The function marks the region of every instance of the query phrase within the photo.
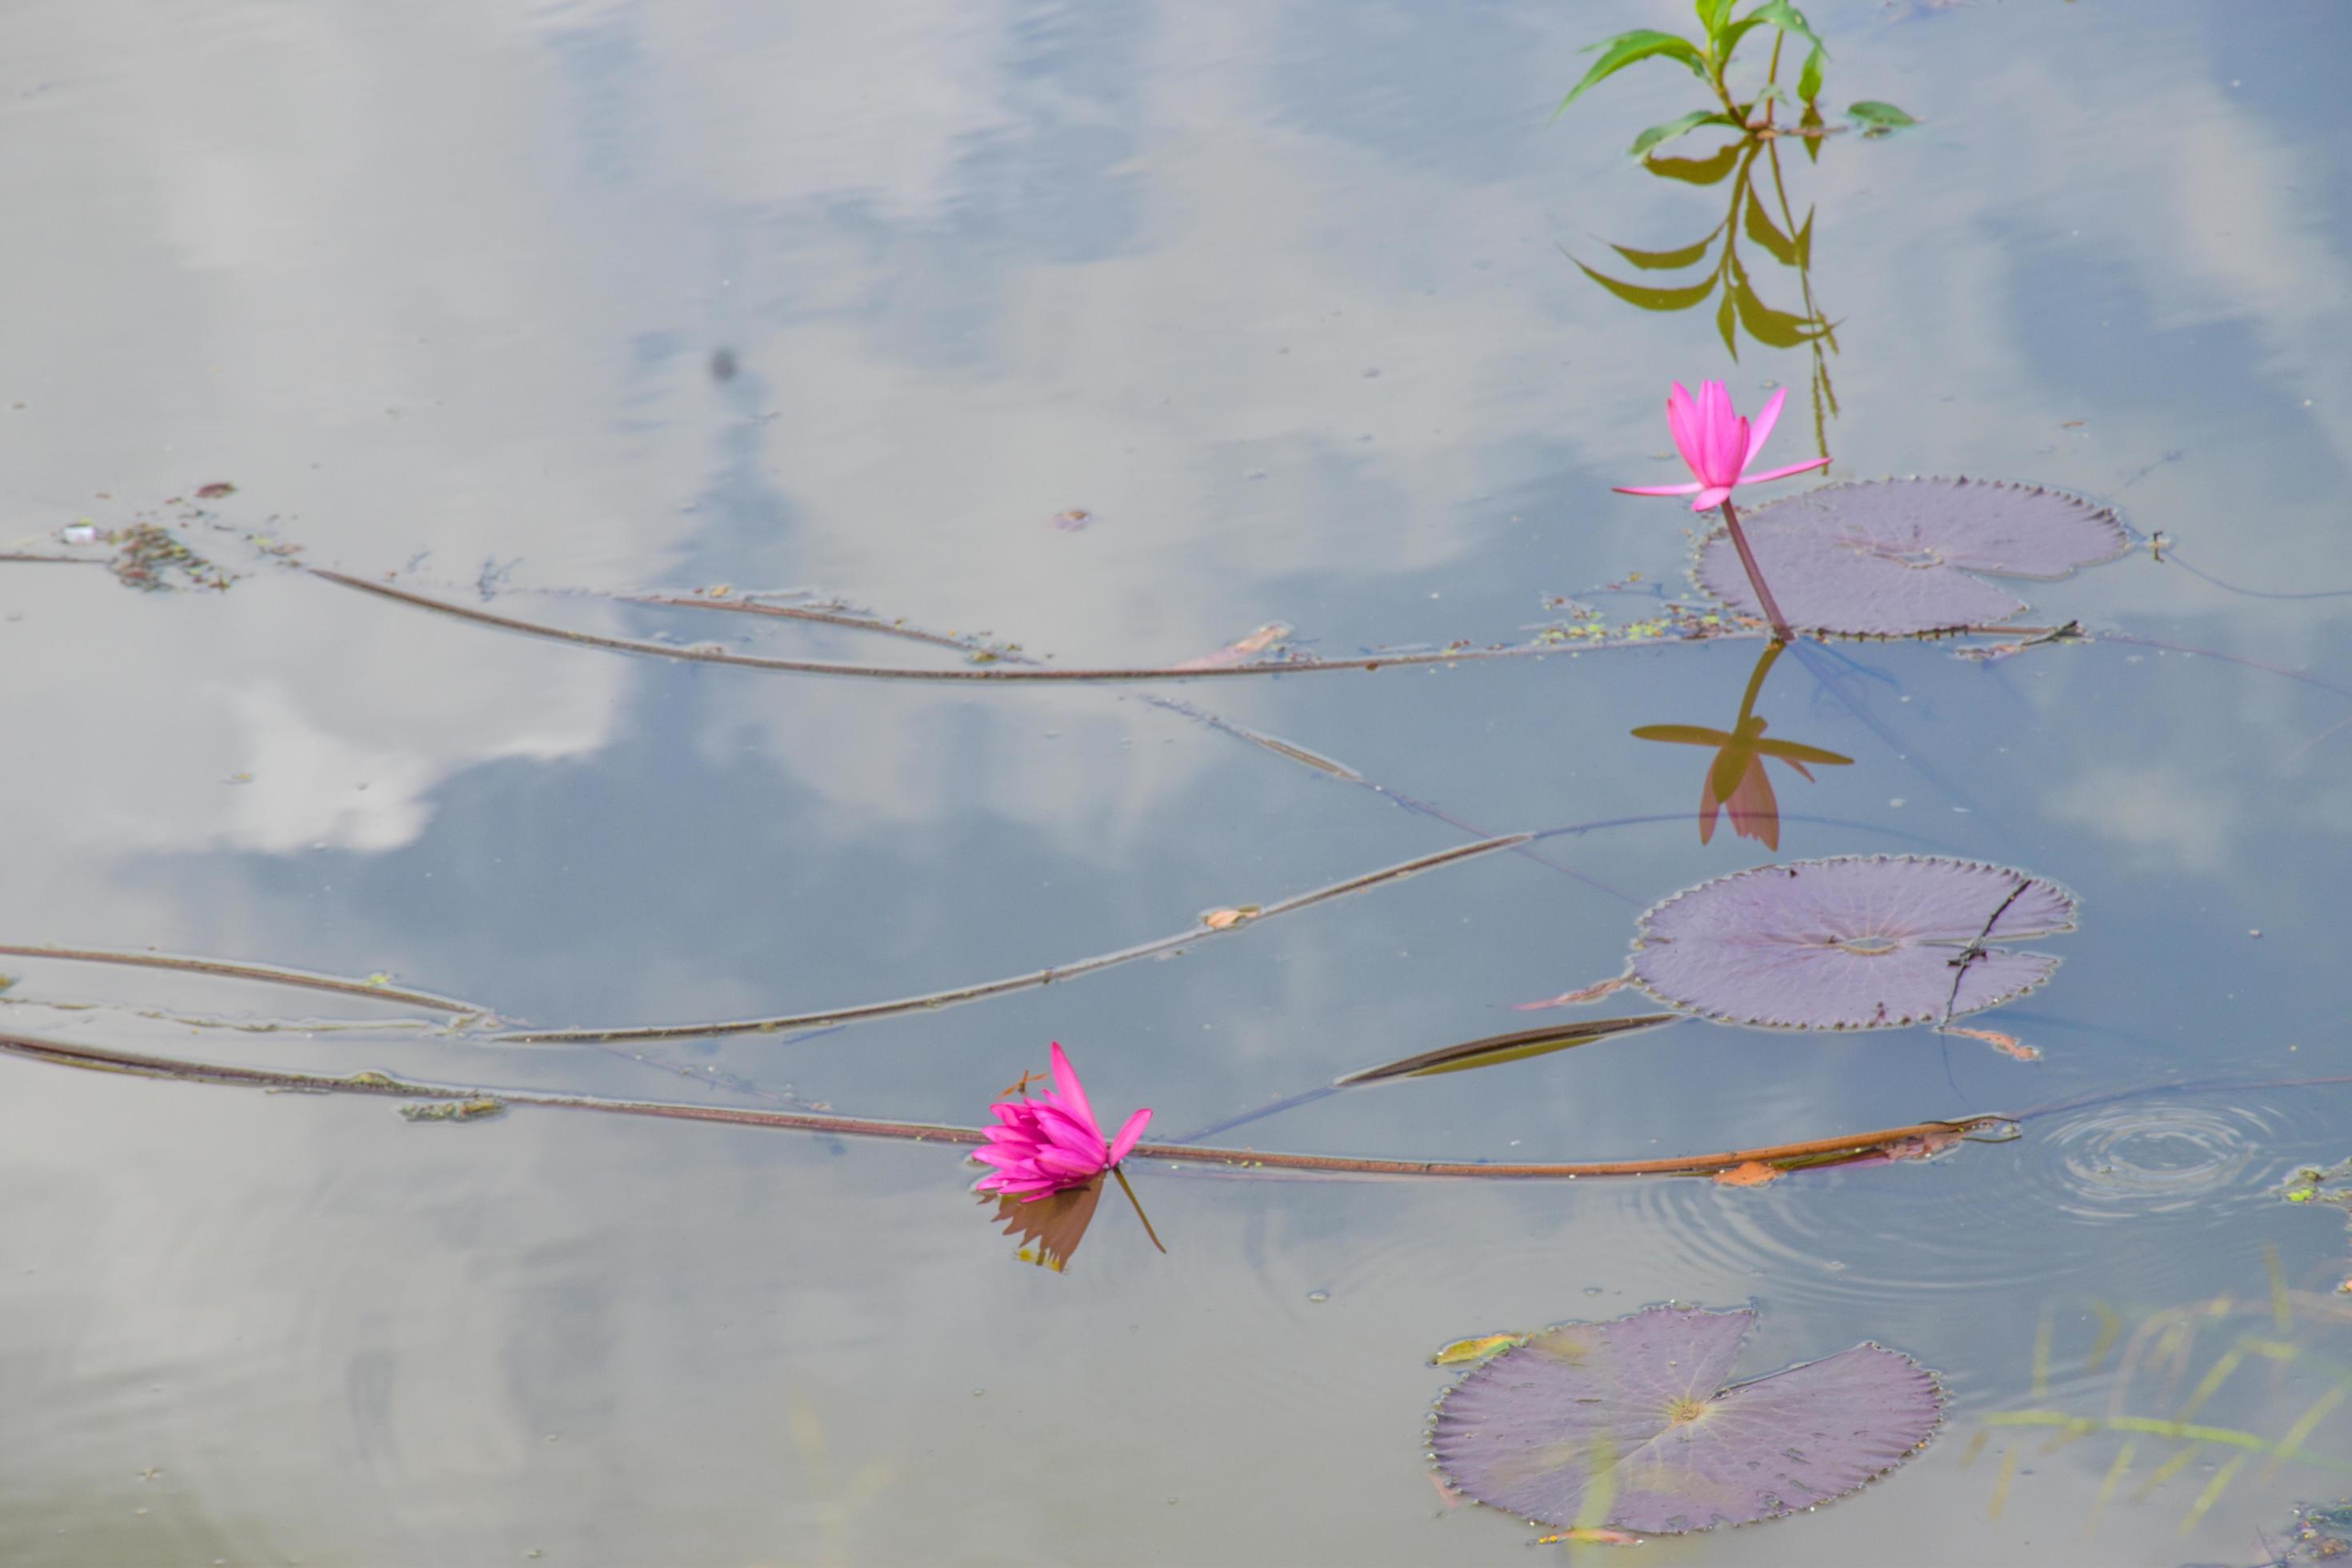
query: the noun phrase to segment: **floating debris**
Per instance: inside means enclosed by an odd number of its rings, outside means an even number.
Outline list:
[[[485,1095],[460,1100],[449,1100],[404,1104],[397,1108],[403,1118],[412,1122],[469,1121],[502,1115],[507,1108],[503,1101],[494,1097]]]
[[[117,550],[110,569],[122,585],[147,592],[170,591],[178,577],[182,585],[226,591],[233,580],[226,571],[185,546],[157,523],[142,522],[98,536]]]

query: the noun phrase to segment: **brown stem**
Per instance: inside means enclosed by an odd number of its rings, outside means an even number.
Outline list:
[[[620,1114],[826,1134],[976,1146],[988,1137],[982,1129],[812,1113],[635,1100],[523,1090],[494,1090],[400,1080],[377,1071],[341,1077],[190,1061],[0,1032],[0,1053],[64,1066],[216,1085],[433,1100],[496,1100],[506,1105]],[[1794,1167],[1867,1157],[1910,1139],[1973,1132],[2011,1124],[2013,1117],[1980,1114],[1835,1137],[1689,1156],[1620,1161],[1551,1163],[1362,1158],[1171,1144],[1138,1144],[1129,1158],[1209,1166],[1224,1174],[1250,1177],[1301,1171],[1328,1176],[1530,1180],[1709,1174],[1752,1163]]]
[[[788,1029],[838,1026],[880,1017],[938,1008],[1066,981],[1138,959],[1183,948],[1238,930],[1439,868],[1531,842],[1537,835],[1524,832],[1487,838],[1426,855],[1276,901],[1222,929],[1198,925],[1137,945],[1024,973],[917,995],[819,1011],[719,1021],[602,1027],[517,1028],[484,1037],[495,1043],[510,1045],[615,1044],[773,1033]]]
[[[1787,643],[1794,641],[1794,635],[1766,583],[1740,524],[1731,500],[1727,496],[1720,506],[1730,537],[1778,641]]]
[[[352,995],[475,1018],[493,1017],[493,1011],[478,1004],[403,987],[320,974],[268,964],[151,952],[7,943],[0,943],[0,956],[117,965],[189,973]]]

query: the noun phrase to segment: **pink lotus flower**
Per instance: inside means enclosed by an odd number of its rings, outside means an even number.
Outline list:
[[[974,1184],[974,1191],[997,1193],[1032,1203],[1055,1193],[1084,1186],[1106,1170],[1116,1168],[1139,1141],[1152,1114],[1149,1108],[1134,1111],[1113,1138],[1106,1138],[1094,1116],[1084,1088],[1057,1041],[1051,1046],[1052,1076],[1056,1087],[1033,1100],[1026,1096],[1026,1077],[1013,1092],[1021,1096],[991,1106],[999,1124],[988,1130],[986,1141],[971,1158],[998,1168]]]
[[[1612,487],[1620,493],[1644,495],[1694,495],[1691,510],[1703,511],[1725,502],[1738,487],[1774,480],[1828,465],[1824,458],[1759,473],[1747,472],[1774,428],[1786,397],[1786,389],[1775,391],[1751,423],[1738,415],[1724,383],[1706,381],[1695,400],[1679,383],[1673,384],[1666,406],[1674,444],[1698,482],[1666,487]]]

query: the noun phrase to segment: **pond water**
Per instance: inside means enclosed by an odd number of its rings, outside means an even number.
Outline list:
[[[1725,178],[1657,177],[1625,144],[1706,96],[1670,63],[1635,67],[1549,119],[1604,30],[1690,26],[1688,6],[625,4],[121,7],[35,1],[3,18],[0,485],[10,523],[0,570],[9,853],[0,943],[195,955],[415,987],[544,1028],[811,1014],[1016,975],[1190,931],[1202,939],[1077,978],[824,1028],[523,1044],[415,1005],[182,970],[5,956],[10,1037],[266,1071],[969,1125],[1061,1040],[1108,1119],[1145,1104],[1171,1140],[1393,1058],[1538,1025],[1655,1010],[1633,991],[1553,1013],[1513,1010],[1616,975],[1643,911],[1686,887],[1765,862],[1914,853],[2016,867],[2080,899],[2046,984],[1969,1022],[2040,1057],[1927,1026],[1811,1034],[1690,1020],[1532,1059],[1309,1099],[1218,1137],[1265,1151],[1461,1162],[1603,1162],[1751,1148],[1982,1115],[2015,1137],[1770,1181],[1338,1179],[1130,1160],[1162,1257],[1115,1193],[1066,1271],[1029,1267],[971,1197],[961,1146],[535,1108],[418,1124],[389,1099],[96,1071],[0,1053],[0,1556],[16,1563],[1510,1561],[1541,1530],[1443,1493],[1425,1457],[1440,1346],[1675,1301],[1758,1312],[1738,1377],[1875,1341],[1933,1369],[1948,1397],[1941,1433],[1901,1469],[1817,1512],[1645,1545],[1650,1563],[2267,1563],[2352,1481],[2352,1247],[2338,1209],[2280,1189],[2352,1152],[2343,932],[2352,915],[2352,546],[2341,503],[2352,439],[2340,7],[1816,0],[1832,106],[1891,100],[1924,122],[1891,136],[1776,141]],[[2132,549],[2063,581],[2004,584],[2071,638],[1978,660],[2000,637],[1799,645],[1753,695],[1770,735],[1853,759],[1802,779],[1776,763],[1778,848],[1696,817],[1711,754],[1631,730],[1734,724],[1762,644],[1672,619],[1702,519],[1611,486],[1673,483],[1666,384],[1791,390],[1770,458],[1832,455],[1831,480],[1941,473],[2058,487],[2117,510]],[[1396,667],[1120,681],[889,680],[672,659],[514,633],[310,575],[303,564],[573,633],[807,661],[996,672],[1517,646],[1590,618],[1672,643]],[[775,590],[998,647],[992,663],[845,626],[625,602]],[[1223,931],[1202,923],[1499,834],[1575,828]],[[1711,276],[1728,231],[1758,314],[1654,308]]]

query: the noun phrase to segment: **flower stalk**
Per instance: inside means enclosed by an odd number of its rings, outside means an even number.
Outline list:
[[[1732,500],[1727,496],[1721,503],[1721,510],[1738,557],[1771,626],[1776,643],[1784,645],[1793,641],[1794,635],[1764,578],[1741,526]]]

